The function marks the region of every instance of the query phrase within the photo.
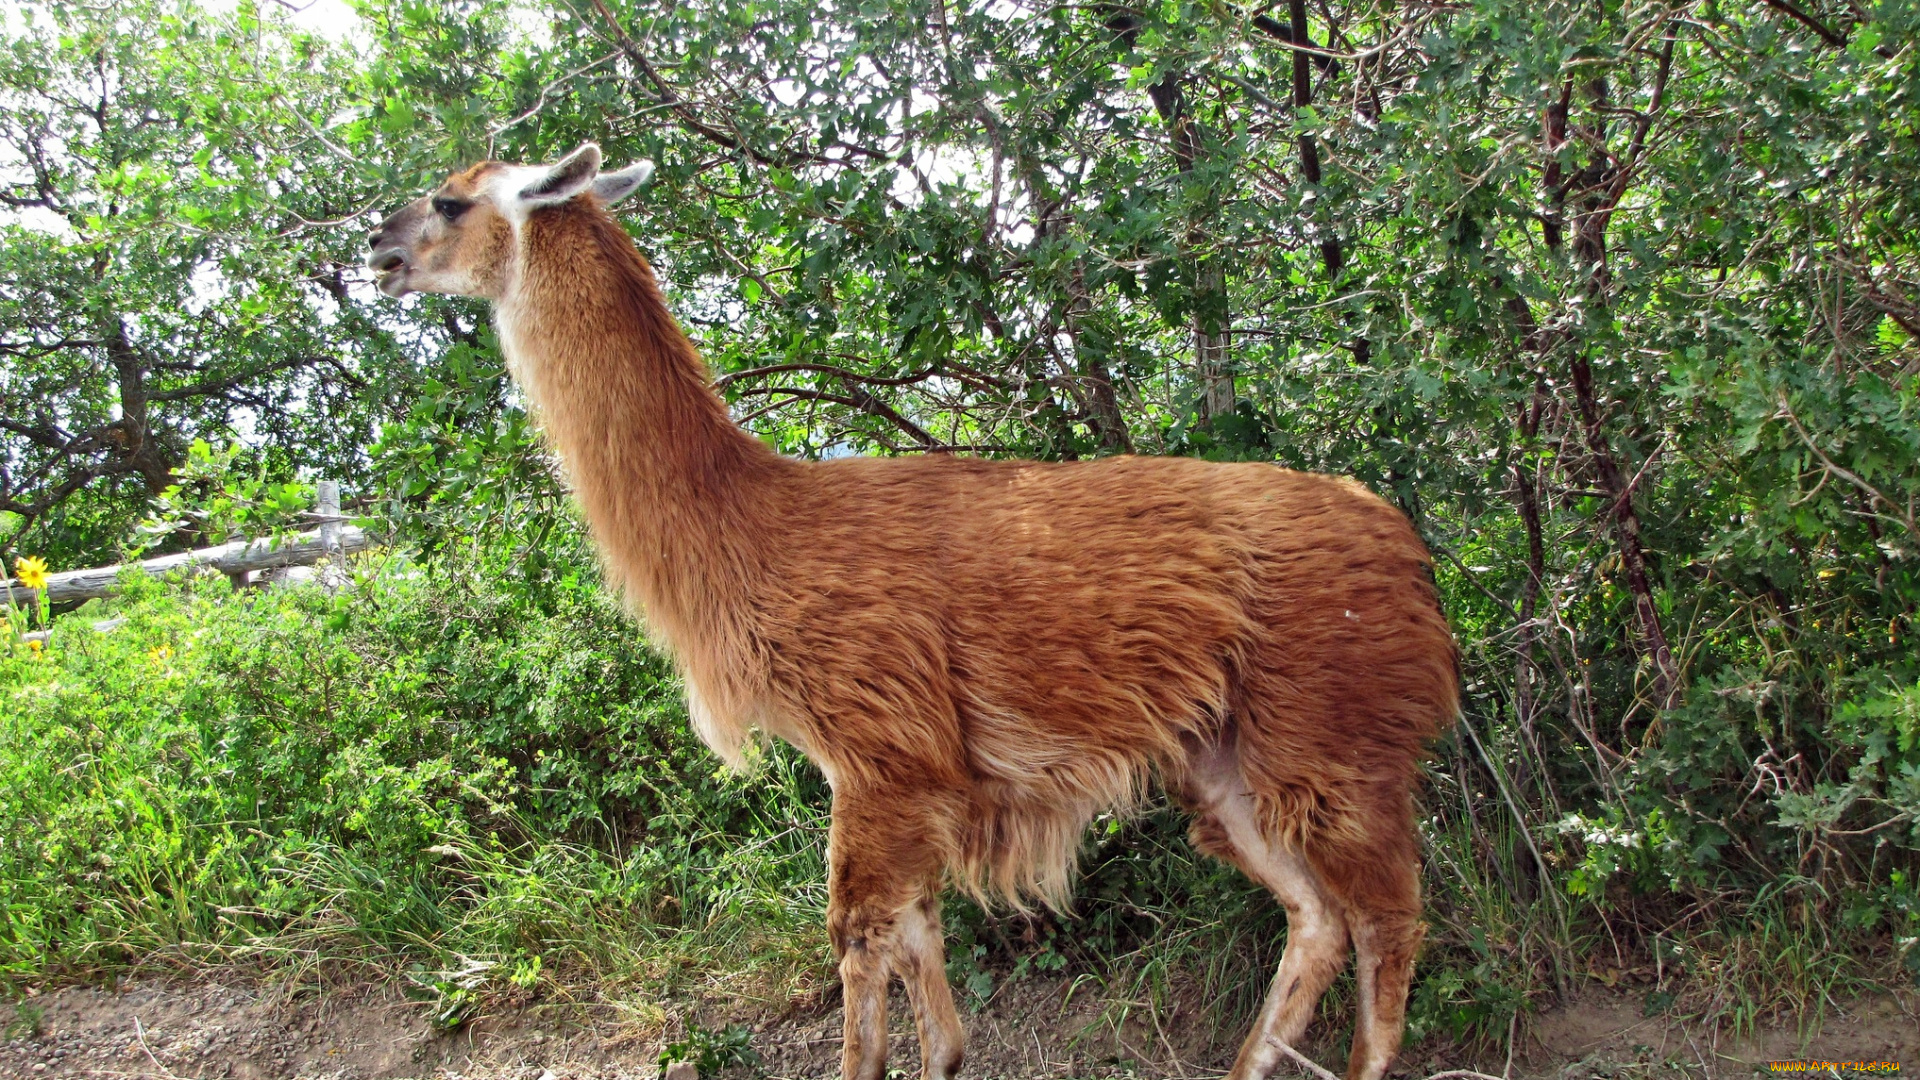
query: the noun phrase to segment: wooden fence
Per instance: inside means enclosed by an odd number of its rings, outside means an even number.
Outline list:
[[[244,585],[252,572],[298,566],[310,566],[327,557],[337,558],[370,546],[366,531],[348,524],[340,514],[338,484],[329,480],[318,483],[319,497],[313,518],[319,521],[319,528],[289,536],[236,541],[223,545],[144,560],[136,564],[155,577],[177,571],[204,568],[224,573]],[[124,565],[116,565],[48,574],[47,593],[49,601],[59,603],[109,596]],[[7,579],[4,584],[7,602],[24,605],[38,603],[38,591],[22,587],[17,580]]]

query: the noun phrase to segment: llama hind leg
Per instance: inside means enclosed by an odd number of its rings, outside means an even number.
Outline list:
[[[938,971],[944,990],[944,967],[936,920],[930,922],[923,902],[938,882],[941,865],[937,849],[929,840],[935,824],[928,800],[899,794],[835,795],[830,829],[828,931],[839,962],[844,1002],[842,1080],[882,1080],[886,1072],[887,1047],[886,1004],[891,975],[899,973],[907,980],[918,1014],[928,996],[930,971]],[[954,1036],[940,1064],[958,1063],[959,1025],[949,994],[944,1001],[946,1015],[933,1021],[940,1034]],[[929,1076],[943,1080],[948,1073],[929,1070]],[[927,1004],[937,1012],[940,1004],[937,998]],[[923,1045],[929,1024],[922,1019]]]
[[[1358,1017],[1347,1072],[1347,1080],[1377,1080],[1384,1075],[1401,1046],[1404,1030],[1406,1006],[1416,954],[1425,929],[1418,920],[1396,918],[1380,919],[1368,917],[1356,921],[1351,930],[1357,951]]]
[[[1318,1001],[1346,963],[1349,947],[1348,925],[1338,902],[1324,886],[1311,863],[1272,838],[1255,813],[1253,797],[1233,763],[1217,760],[1200,762],[1187,794],[1196,812],[1192,831],[1197,848],[1230,862],[1274,893],[1288,912],[1288,938],[1282,958],[1264,1005],[1228,1074],[1228,1080],[1264,1080],[1285,1057],[1278,1044],[1297,1045],[1310,1021]]]
[[[1349,1080],[1380,1080],[1399,1051],[1404,1029],[1405,1011],[1415,957],[1425,929],[1420,920],[1421,907],[1418,850],[1410,824],[1399,813],[1370,823],[1365,844],[1350,852],[1336,848],[1314,852],[1324,864],[1323,874],[1335,892],[1345,897],[1346,922],[1356,950],[1357,1021],[1346,1075]]]
[[[1347,962],[1350,938],[1336,901],[1320,886],[1310,866],[1300,856],[1270,845],[1262,854],[1255,877],[1276,894],[1288,911],[1288,939],[1276,975],[1259,1015],[1228,1074],[1229,1080],[1263,1080],[1286,1056],[1278,1044],[1298,1046],[1319,1001]]]

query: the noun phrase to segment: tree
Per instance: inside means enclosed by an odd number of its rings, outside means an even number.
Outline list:
[[[1915,678],[1905,642],[1920,592],[1911,529],[1920,469],[1912,325],[1920,277],[1906,220],[1920,185],[1913,148],[1914,13],[1898,3],[1821,11],[1773,3],[1649,9],[1493,0],[1464,7],[1292,6],[1284,18],[1209,4],[827,6],[717,0],[667,7],[592,0],[557,9],[496,104],[506,157],[549,158],[584,136],[662,165],[630,226],[661,267],[743,417],[793,453],[968,451],[1072,457],[1124,449],[1270,460],[1356,475],[1397,497],[1431,540],[1469,652],[1472,721],[1492,736],[1470,765],[1521,782],[1530,836],[1570,813],[1665,830],[1659,874],[1699,884],[1773,874],[1799,845],[1826,843],[1849,875],[1867,874],[1864,850],[1836,837],[1913,813],[1897,765],[1828,720]],[[1832,809],[1826,835],[1777,830],[1793,797]],[[1774,803],[1744,801],[1764,763],[1799,753]],[[1758,692],[1778,722],[1730,719],[1727,702]]]
[[[363,370],[391,338],[350,294],[348,235],[328,231],[377,207],[382,191],[320,125],[339,124],[354,67],[337,49],[244,9],[230,18],[153,2],[98,6],[69,4],[23,9],[0,53],[0,200],[9,210],[0,229],[0,348],[9,360],[0,379],[0,429],[7,433],[0,473],[0,549],[26,547],[67,563],[109,557],[150,497],[166,490],[193,439],[242,440],[255,467],[282,473],[301,465],[350,471],[371,427],[366,395],[384,380]]]

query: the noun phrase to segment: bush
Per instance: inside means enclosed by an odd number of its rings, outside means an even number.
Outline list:
[[[17,646],[0,658],[0,969],[15,979],[136,960],[158,950],[274,954],[327,940],[329,950],[454,967],[470,958],[608,965],[623,949],[713,930],[721,915],[753,909],[755,926],[799,926],[817,909],[825,790],[815,772],[775,751],[762,777],[728,778],[690,734],[674,676],[602,591],[582,556],[527,577],[482,559],[440,561],[430,573],[396,559],[361,565],[352,587],[334,595],[315,587],[233,593],[222,578],[173,586],[132,576],[120,596],[59,620],[44,651]],[[109,615],[125,621],[104,634],[89,624]]]

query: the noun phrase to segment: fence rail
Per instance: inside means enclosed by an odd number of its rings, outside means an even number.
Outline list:
[[[365,530],[347,524],[340,514],[338,482],[323,481],[318,484],[318,528],[289,536],[234,541],[226,544],[144,560],[135,564],[151,575],[158,576],[185,569],[206,568],[224,573],[242,583],[250,572],[315,564],[328,555],[336,557],[365,549],[371,543]],[[114,565],[49,574],[46,591],[51,602],[58,603],[105,597],[114,590],[117,577],[127,564]],[[38,590],[26,589],[14,578],[4,582],[7,603],[30,604],[38,602]]]
[[[356,526],[340,526],[338,538],[329,544],[325,528],[278,539],[240,540],[223,545],[144,560],[135,565],[156,576],[183,569],[206,568],[235,576],[262,570],[312,565],[328,555],[338,556],[362,550],[370,544],[367,533]],[[47,598],[56,603],[108,596],[114,589],[117,577],[126,566],[118,565],[48,574]],[[20,586],[17,580],[9,579],[5,585],[8,601],[15,603],[37,603],[38,592]]]

